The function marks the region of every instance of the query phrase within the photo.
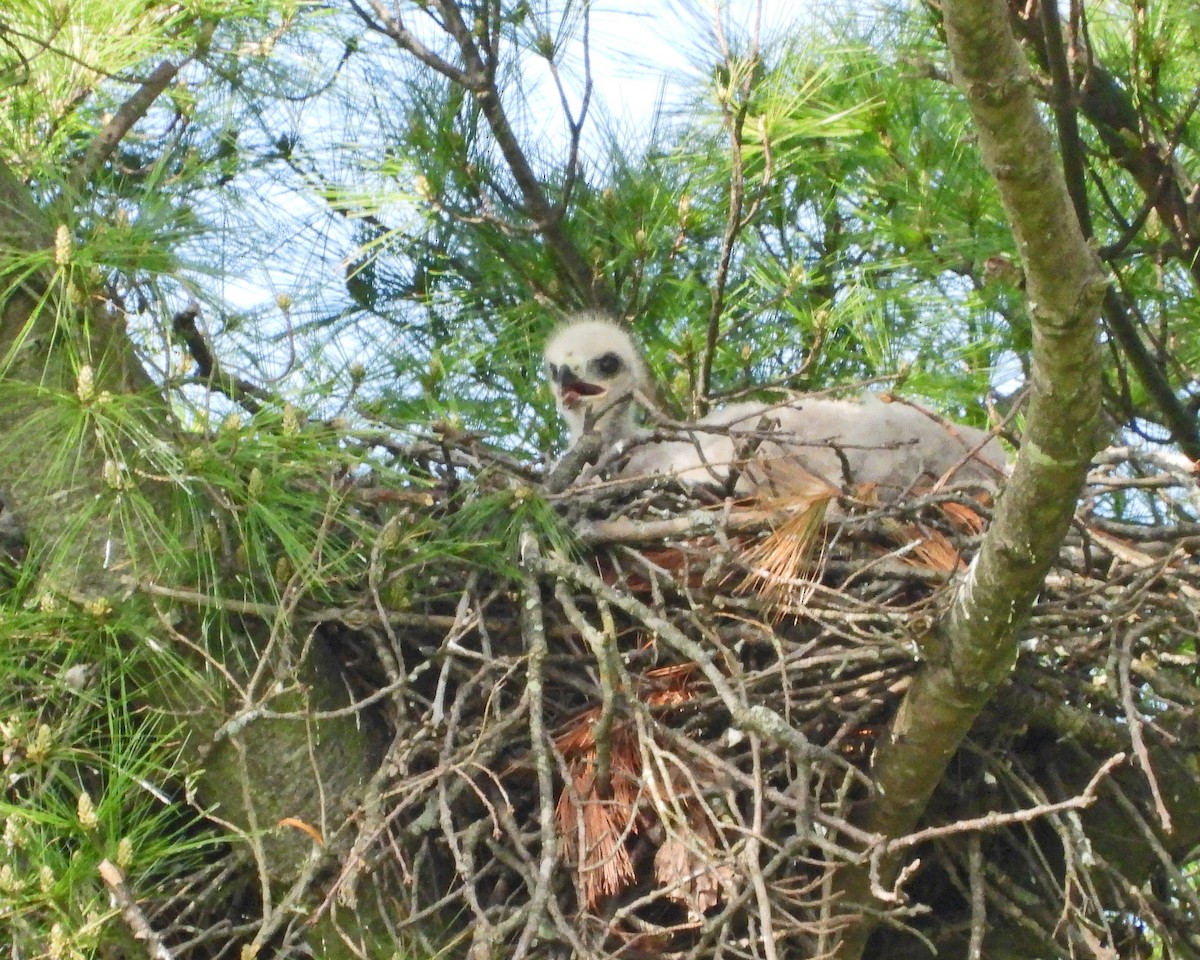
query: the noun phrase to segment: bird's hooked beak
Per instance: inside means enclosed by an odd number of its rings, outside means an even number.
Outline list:
[[[594,397],[603,395],[608,392],[605,387],[585,381],[579,378],[570,367],[564,364],[553,368],[552,375],[556,389],[559,394],[562,404],[566,409],[573,410],[584,397]]]

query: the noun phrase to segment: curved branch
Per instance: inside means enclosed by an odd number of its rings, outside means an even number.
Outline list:
[[[1068,528],[1090,459],[1096,450],[1101,388],[1096,320],[1106,284],[1099,263],[1083,237],[1051,138],[1039,115],[1028,66],[1011,31],[1005,0],[944,0],[944,23],[958,83],[970,105],[985,162],[996,182],[1024,263],[1033,318],[1033,350],[1028,421],[1020,455],[990,528],[948,614],[929,643],[930,658],[913,683],[874,759],[875,793],[866,806],[864,827],[890,838],[899,838],[914,828],[958,746],[983,707],[1007,677],[1016,658],[1018,633]],[[861,867],[848,871],[841,884],[846,900],[872,909],[869,881]],[[848,931],[837,956],[860,957],[873,924],[865,920]],[[884,865],[884,877],[895,876],[896,861]]]

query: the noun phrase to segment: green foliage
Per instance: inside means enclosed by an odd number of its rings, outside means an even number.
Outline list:
[[[972,151],[961,147],[967,118],[960,105],[935,94],[934,81],[915,81],[911,67],[872,47],[865,36],[852,45],[783,45],[740,81],[750,83],[739,154],[747,191],[746,222],[737,236],[712,383],[718,394],[769,381],[810,388],[911,371],[908,388],[935,399],[954,393],[946,407],[977,421],[997,366],[1029,348],[1010,333],[1024,321],[1015,297],[998,294],[982,274],[989,257],[1013,255],[994,193]],[[370,171],[385,187],[361,212],[388,225],[359,248],[367,265],[355,279],[376,281],[371,293],[355,301],[396,326],[390,390],[402,418],[450,413],[508,445],[545,450],[546,432],[528,433],[528,403],[539,418],[550,418],[545,396],[531,396],[538,343],[555,318],[541,303],[568,309],[577,304],[558,279],[552,251],[537,237],[506,226],[522,216],[506,167],[488,137],[477,105],[452,84],[426,73],[384,81],[387,58],[372,61],[372,82],[399,96],[374,102],[374,120],[395,133],[386,161]],[[651,142],[633,147],[618,128],[590,147],[571,186],[567,232],[644,337],[656,368],[670,368],[677,409],[686,409],[696,385],[728,208],[732,157],[721,117],[721,83],[714,81],[708,102],[683,123],[657,129]],[[328,195],[351,201],[356,194],[347,186]]]
[[[198,298],[213,312],[202,324],[226,362],[278,384],[286,399],[340,413],[350,392],[390,406],[389,420],[414,423],[449,417],[527,455],[553,446],[547,397],[536,393],[539,343],[560,312],[579,306],[579,292],[564,285],[557,252],[526,225],[521,190],[475,99],[453,83],[397,56],[389,41],[328,12],[279,9],[256,16],[247,7],[223,16],[197,69],[123,141],[121,162],[104,166],[86,203],[68,208],[77,268],[118,290],[145,352],[168,380],[182,381],[178,342],[155,321]],[[768,381],[807,389],[917,370],[908,386],[977,420],[996,364],[1028,348],[1009,334],[1021,320],[1012,298],[994,295],[980,277],[988,256],[1011,254],[991,189],[963,138],[962,108],[914,73],[895,47],[938,56],[915,26],[885,47],[869,34],[783,43],[751,59],[705,65],[712,84],[697,94],[697,108],[638,142],[596,113],[574,170],[565,169],[566,132],[539,136],[517,93],[531,81],[512,73],[511,123],[551,202],[564,204],[566,234],[648,342],[655,367],[672,369],[676,409],[689,408],[696,392],[736,166],[746,182],[745,220],[734,240],[711,389],[718,395]],[[499,33],[508,63],[535,64],[553,50],[560,67],[571,64],[579,7],[506,19]],[[206,9],[188,9],[143,36],[102,48],[108,73],[147,72],[147,51],[183,51],[209,27]],[[79,160],[63,142],[39,141],[37,164],[64,170]],[[724,117],[731,106],[744,111],[736,165]],[[107,14],[84,7],[82,30],[104,30]],[[221,278],[233,274],[259,285],[252,301]],[[96,125],[98,114],[75,114],[71,122]]]
[[[180,784],[179,743],[170,720],[140,710],[131,688],[150,660],[164,660],[148,636],[133,657],[118,636],[142,635],[143,625],[123,622],[114,611],[81,611],[44,596],[40,602],[15,588],[0,592],[0,730],[5,788],[0,798],[3,844],[0,848],[0,913],[12,948],[26,956],[84,957],[125,937],[97,868],[106,859],[119,867],[131,889],[151,897],[167,876],[194,868],[213,839],[189,824],[174,800]]]
[[[529,536],[534,544],[543,544],[562,555],[577,554],[572,533],[564,521],[534,489],[529,487],[517,487],[494,494],[469,497],[463,508],[452,517],[447,532],[446,544],[450,545],[475,567],[481,567],[509,577],[517,576],[525,537]]]

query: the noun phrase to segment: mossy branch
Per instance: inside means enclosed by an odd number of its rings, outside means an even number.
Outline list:
[[[942,10],[957,81],[970,105],[983,158],[997,185],[1024,263],[1033,318],[1033,350],[1028,418],[1020,456],[983,543],[930,647],[937,651],[915,679],[874,759],[875,791],[863,819],[867,830],[896,839],[913,830],[955,751],[983,707],[1007,677],[1016,658],[1019,631],[1068,528],[1097,440],[1100,394],[1097,318],[1106,278],[1082,235],[1050,136],[1038,112],[1027,64],[1011,30],[1004,0],[947,0]],[[841,881],[846,900],[870,907],[869,882],[864,869],[851,869]],[[872,925],[863,921],[848,931],[838,957],[860,958]],[[895,876],[897,863],[884,865],[884,877]]]

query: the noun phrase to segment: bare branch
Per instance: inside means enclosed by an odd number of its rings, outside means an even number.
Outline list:
[[[404,50],[433,70],[465,88],[470,88],[471,79],[467,73],[436,54],[421,42],[411,31],[406,28],[399,14],[392,15],[380,0],[369,0],[374,15],[355,0],[349,0],[350,5],[368,27],[391,38]]]
[[[1163,798],[1144,738],[1142,717],[1134,701],[1134,694],[1130,674],[1130,662],[1132,658],[1133,632],[1128,632],[1123,640],[1117,661],[1122,704],[1130,729],[1130,736],[1136,760],[1150,787],[1161,827],[1167,834],[1174,830],[1171,816]]]
[[[724,55],[724,68],[728,73],[728,88],[718,91],[730,144],[731,171],[728,210],[723,234],[707,324],[705,345],[696,392],[692,399],[693,413],[699,415],[707,409],[711,383],[712,367],[720,332],[720,323],[733,253],[737,238],[746,225],[744,214],[745,196],[745,176],[742,137],[759,63],[757,27],[750,53],[744,58],[735,58],[725,37],[720,15],[721,7],[714,7],[715,31]],[[761,3],[757,9],[761,17]]]
[[[105,858],[97,867],[102,879],[108,887],[135,939],[143,941],[146,947],[147,953],[151,960],[174,960],[173,954],[166,947],[149,922],[126,883],[120,868]]]

